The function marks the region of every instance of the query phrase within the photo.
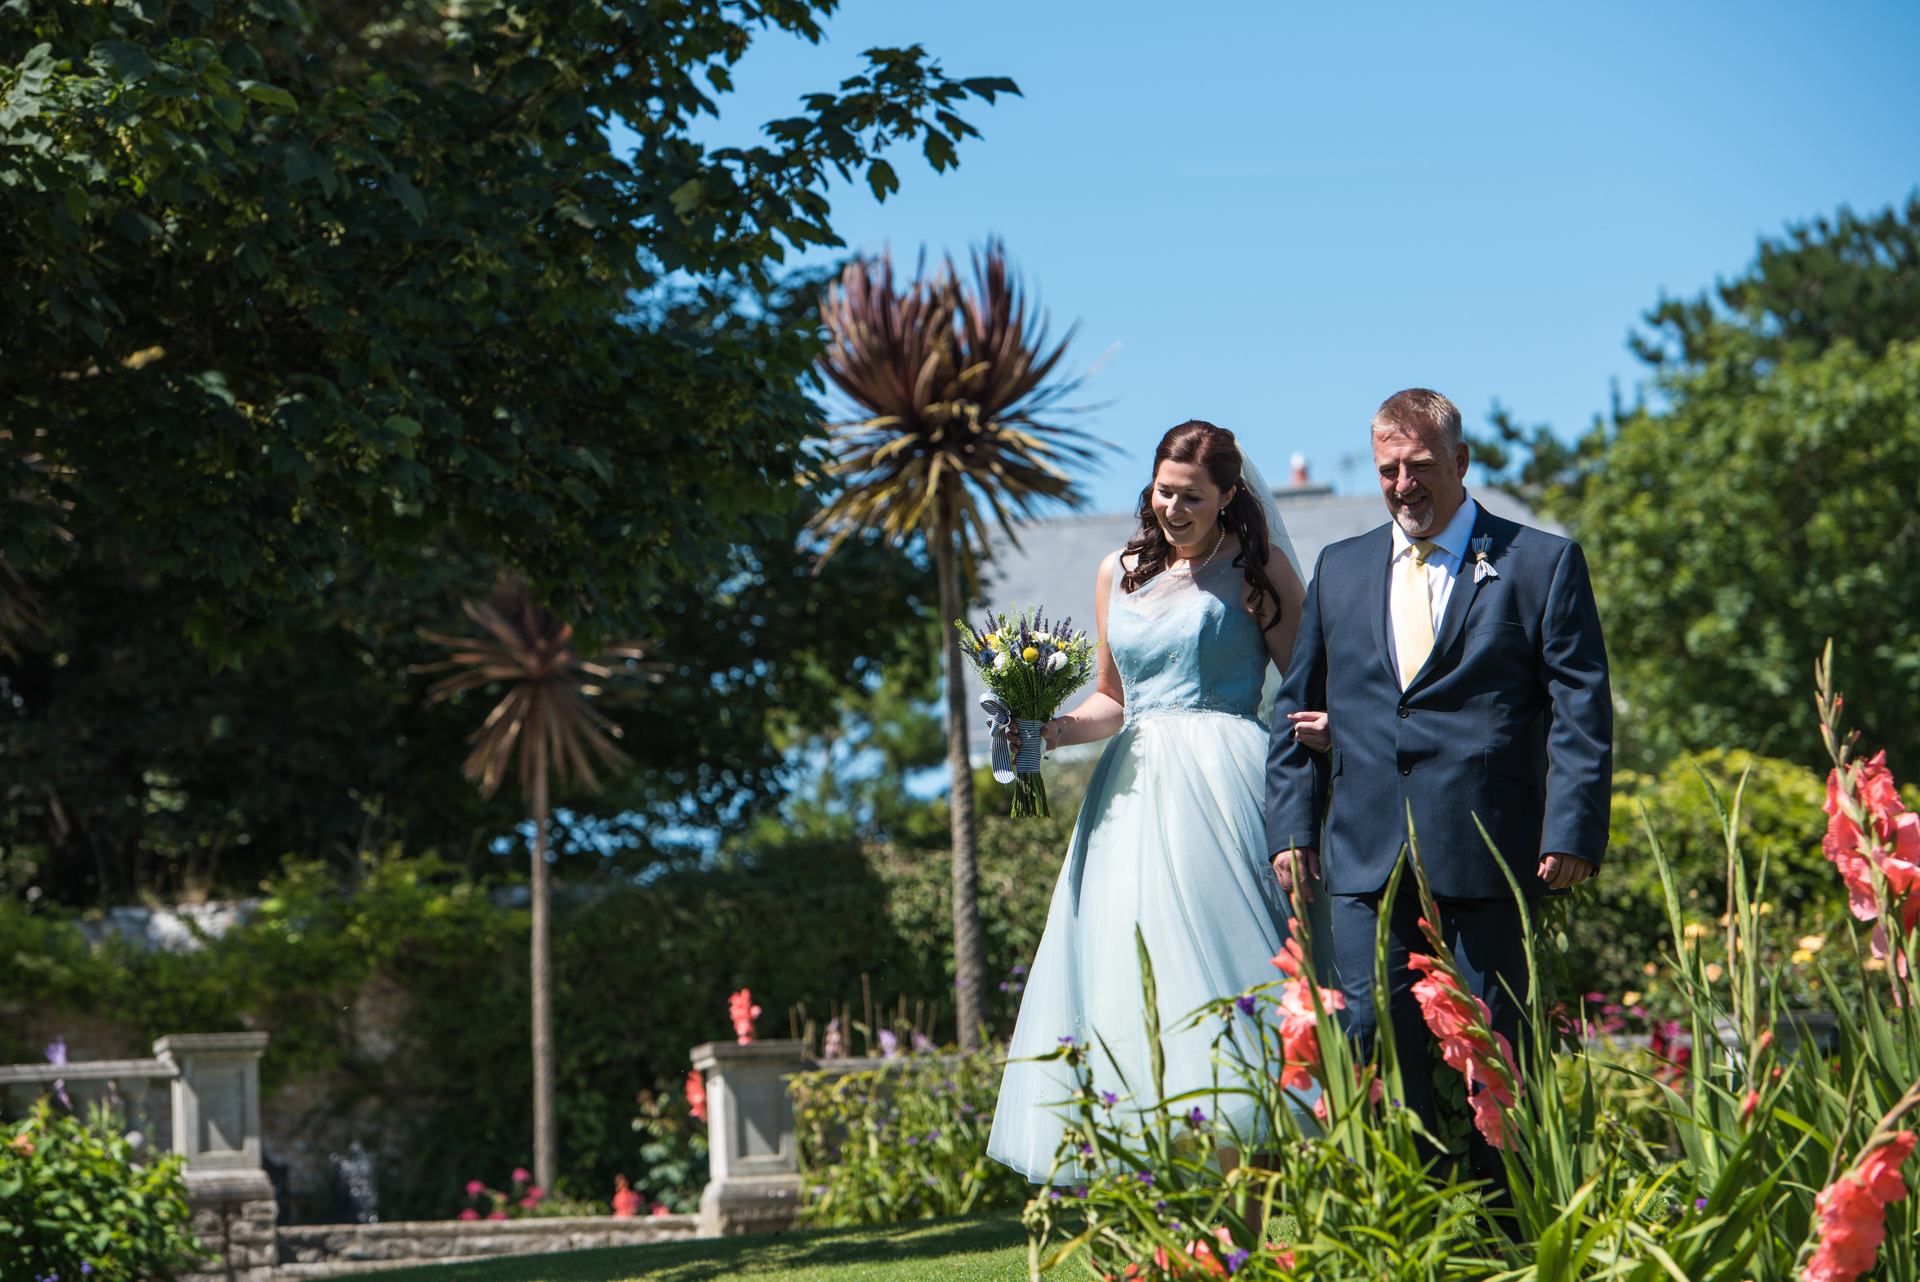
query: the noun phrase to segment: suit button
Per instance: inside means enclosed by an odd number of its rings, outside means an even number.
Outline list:
[[[1408,709],[1403,707],[1398,710],[1398,714],[1400,718],[1405,719],[1409,717],[1410,713]]]
[[[1411,764],[1404,764],[1401,768],[1401,772],[1403,776],[1410,775],[1413,768]]]

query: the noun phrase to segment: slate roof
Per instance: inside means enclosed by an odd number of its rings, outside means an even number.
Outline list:
[[[1101,560],[1130,541],[1138,527],[1132,513],[1109,513],[1030,522],[1019,527],[1019,547],[1014,547],[1002,536],[995,540],[993,559],[983,567],[985,604],[990,608],[1040,605],[1053,620],[1068,616],[1091,633],[1095,628],[1094,587]],[[1303,577],[1309,576],[1321,550],[1331,543],[1362,534],[1386,523],[1385,507],[1379,495],[1339,496],[1328,485],[1276,488],[1274,494],[1300,562]],[[1557,534],[1566,534],[1558,524],[1534,515],[1521,501],[1499,490],[1474,489],[1471,496],[1494,514]],[[987,751],[983,713],[971,728],[973,753],[979,762]],[[967,707],[976,710],[981,691],[977,681],[969,671]],[[982,611],[974,610],[969,615],[977,623]],[[1083,695],[1069,699],[1070,709]]]

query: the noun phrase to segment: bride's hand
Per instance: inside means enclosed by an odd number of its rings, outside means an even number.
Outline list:
[[[1046,722],[1041,729],[1041,737],[1043,741],[1043,751],[1050,752],[1060,747],[1069,724],[1069,718],[1059,717]],[[1016,722],[1009,722],[1005,736],[1011,751],[1017,755],[1024,741]]]
[[[1290,712],[1287,717],[1293,724],[1294,738],[1313,752],[1325,753],[1330,749],[1331,743],[1328,714],[1324,711]]]

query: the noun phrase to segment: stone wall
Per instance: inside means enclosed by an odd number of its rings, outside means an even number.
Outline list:
[[[257,1279],[236,1274],[232,1282],[274,1282],[343,1276],[432,1263],[636,1245],[694,1238],[697,1234],[697,1217],[691,1214],[625,1219],[598,1217],[508,1220],[399,1222],[362,1225],[281,1226],[277,1234],[278,1261],[272,1272]]]

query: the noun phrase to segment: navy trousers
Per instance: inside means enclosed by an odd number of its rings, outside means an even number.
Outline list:
[[[1514,898],[1492,899],[1437,898],[1441,931],[1470,990],[1488,1004],[1493,1029],[1509,1038],[1517,1056],[1521,1053],[1528,977],[1522,918]],[[1408,953],[1430,954],[1433,949],[1417,924],[1421,914],[1417,891],[1408,877],[1390,913],[1387,969],[1390,1013],[1408,1107],[1438,1134],[1429,1044],[1432,1039],[1411,989],[1419,974],[1407,966]],[[1371,1055],[1376,1025],[1373,990],[1377,927],[1384,891],[1362,896],[1331,895],[1333,945],[1344,992],[1348,1027],[1363,1055]],[[1505,1189],[1504,1163],[1476,1129],[1470,1138],[1469,1159],[1474,1176],[1494,1181],[1496,1191]]]

